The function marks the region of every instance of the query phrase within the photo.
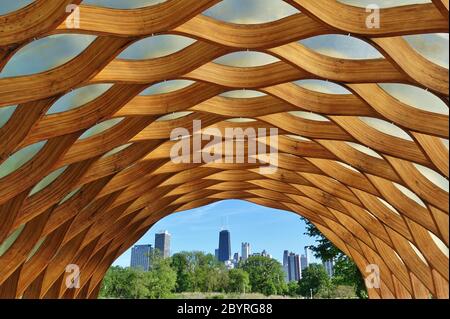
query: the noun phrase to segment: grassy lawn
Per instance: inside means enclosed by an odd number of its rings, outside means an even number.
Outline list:
[[[205,293],[197,292],[199,293],[191,292],[187,293],[178,293],[173,295],[170,299],[301,299],[287,296],[266,296],[262,294],[257,293],[239,294],[215,293]]]

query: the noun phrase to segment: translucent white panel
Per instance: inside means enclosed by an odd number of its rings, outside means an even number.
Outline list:
[[[378,200],[389,209],[397,215],[401,216],[400,215],[400,213],[391,205],[387,202],[381,198],[377,197]]]
[[[91,35],[67,34],[62,34],[58,35],[52,35],[32,42],[19,50],[11,59],[0,74],[0,78],[11,77],[16,76],[33,74],[52,69],[65,63],[77,56],[83,51],[94,41],[96,37]]]
[[[429,232],[429,233],[433,240],[436,245],[447,258],[449,257],[449,249],[446,244],[441,241],[438,237],[431,232]]]
[[[13,245],[15,241],[19,236],[23,230],[25,223],[18,228],[8,237],[1,243],[0,248],[0,257]]]
[[[110,151],[106,153],[101,157],[104,158],[114,155],[125,149],[131,145],[133,144],[131,143],[127,143],[129,144],[122,145],[118,147],[117,147]]]
[[[227,119],[226,122],[237,123],[245,123],[256,122],[256,120],[255,119],[247,118],[233,118],[231,119]]]
[[[81,187],[80,187],[76,188],[76,189],[72,191],[61,200],[59,204],[60,205],[62,204],[74,196],[78,191]]]
[[[380,7],[381,8],[386,8],[405,5],[416,4],[430,3],[432,1],[428,0],[338,0],[339,2],[350,5],[362,7],[366,7],[370,5],[376,5]]]
[[[289,138],[299,141],[310,141],[312,140],[305,137],[297,135],[284,135],[287,136]]]
[[[95,85],[90,85],[74,90],[57,100],[47,112],[47,114],[52,114],[64,112],[78,107],[83,105],[95,99],[104,93],[111,88],[113,84],[93,84]]]
[[[404,265],[406,264],[404,262],[401,258],[399,254],[398,256],[398,253],[394,250],[391,251],[396,255],[396,256],[400,262]]]
[[[96,125],[87,130],[81,135],[79,139],[85,139],[101,133],[111,128],[121,122],[124,118],[115,118],[103,122]]]
[[[252,98],[259,97],[267,95],[266,94],[262,92],[253,90],[247,90],[243,89],[245,90],[235,90],[229,91],[221,94],[219,95],[223,97],[234,98]]]
[[[419,35],[412,35],[404,37],[407,42],[418,52],[423,56],[429,60],[433,62],[446,68],[450,67],[449,66],[449,39],[448,34],[423,34]]]
[[[160,57],[169,55],[179,51],[193,44],[197,40],[186,37],[175,35],[160,35],[156,36],[151,36],[136,42],[123,51],[118,57],[122,59],[130,59],[135,60],[152,59]]]
[[[449,191],[449,181],[441,175],[434,171],[424,166],[417,164],[413,163],[417,170],[418,169],[421,174],[434,184],[447,192]]]
[[[279,59],[268,54],[252,51],[239,51],[241,52],[236,52],[225,55],[216,59],[212,62],[224,65],[236,67],[255,67],[259,66],[266,65],[280,61]]]
[[[400,101],[413,107],[427,111],[445,115],[449,115],[449,110],[446,104],[439,98],[433,94],[423,89],[414,86],[403,84],[389,83],[380,83],[379,86],[388,93]]]
[[[0,4],[0,15],[4,15],[18,10],[28,5],[34,1],[35,0],[13,0],[15,1],[7,0],[3,0]]]
[[[1,107],[0,110],[0,128],[4,126],[8,121],[11,117],[15,110],[17,106],[9,106],[7,107]]]
[[[45,240],[46,237],[42,238],[36,243],[36,244],[30,252],[26,260],[27,261],[32,258],[39,249]]]
[[[407,140],[413,141],[413,139],[403,130],[397,126],[386,121],[374,118],[368,117],[359,117],[362,121],[378,131],[400,138]]]
[[[360,171],[349,165],[345,163],[339,161],[335,161],[335,162],[344,167],[355,172],[361,173],[360,172]]]
[[[318,92],[330,94],[350,94],[350,91],[349,91],[344,87],[337,84],[333,82],[311,79],[307,79],[309,80],[303,80],[295,81],[294,84],[307,89]]]
[[[375,219],[376,219],[378,218],[369,211],[365,209],[364,208],[364,212],[368,215]]]
[[[428,263],[423,255],[420,251],[415,245],[408,241],[410,245],[419,258],[427,265],[428,265]]]
[[[281,0],[225,0],[207,10],[203,14],[215,19],[234,23],[247,24],[255,24],[273,21],[281,19],[299,12],[298,10]]]
[[[383,159],[383,157],[379,154],[371,149],[363,145],[351,142],[344,142],[353,148],[365,154],[376,158]]]
[[[449,140],[447,139],[442,139],[441,137],[441,141],[448,150],[449,148]]]
[[[183,112],[176,112],[169,114],[163,116],[157,119],[156,121],[169,121],[185,117],[193,113],[194,112],[189,111],[185,111]]]
[[[130,9],[137,8],[154,5],[167,1],[168,0],[131,0],[133,1],[127,0],[84,0],[83,2],[84,6],[86,4],[104,7],[122,9]]]
[[[393,183],[396,188],[400,190],[403,194],[414,201],[418,204],[425,208],[426,208],[426,206],[422,200],[413,192],[407,188],[399,184],[395,183]]]
[[[37,143],[30,145],[20,150],[13,154],[5,161],[0,165],[0,179],[8,175],[18,169],[34,157],[43,147],[46,143],[46,141],[42,141]]]
[[[175,91],[185,88],[195,83],[195,81],[185,80],[173,80],[169,81],[161,82],[151,86],[140,93],[139,95],[144,96],[152,95],[169,93]]]
[[[296,111],[290,111],[288,113],[297,117],[298,117],[310,120],[324,122],[330,122],[328,121],[330,120],[323,116],[312,112]]]
[[[330,34],[332,35],[321,35],[299,41],[300,43],[317,52],[332,57],[348,59],[368,59],[383,58],[383,55],[379,53],[376,49],[364,41],[354,37],[343,35]]]
[[[67,166],[63,167],[62,167],[54,171],[41,180],[30,192],[28,196],[31,196],[43,189],[50,184],[55,180],[66,170]]]

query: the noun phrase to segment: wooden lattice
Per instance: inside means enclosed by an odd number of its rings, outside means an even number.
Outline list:
[[[377,264],[381,272],[379,289],[369,289],[370,298],[448,298],[448,193],[421,174],[416,165],[420,165],[449,178],[448,151],[442,140],[449,138],[448,116],[422,110],[403,103],[387,93],[377,83],[403,83],[427,89],[448,104],[448,70],[426,59],[404,41],[403,35],[448,32],[448,0],[434,0],[430,3],[381,9],[381,28],[366,28],[367,11],[331,0],[285,0],[301,12],[277,21],[254,25],[239,25],[219,21],[203,16],[202,12],[220,2],[216,0],[170,0],[158,5],[132,10],[121,10],[80,5],[80,28],[66,28],[67,4],[80,4],[81,0],[36,0],[30,5],[0,18],[0,71],[20,48],[37,38],[60,33],[96,34],[94,42],[74,59],[54,69],[38,74],[0,79],[0,107],[18,104],[17,109],[0,131],[0,164],[22,148],[41,141],[47,141],[44,147],[24,165],[0,179],[0,244],[21,228],[19,235],[0,258],[0,298],[96,298],[105,270],[156,222],[171,213],[201,206],[223,199],[239,199],[296,213],[309,219],[365,272],[368,264]],[[191,127],[193,119],[201,119],[204,127],[279,127],[279,170],[273,175],[261,175],[257,164],[176,164],[170,161],[170,131],[176,127]],[[348,60],[322,55],[298,43],[301,39],[324,34],[350,34],[367,42],[383,53],[384,59]],[[153,34],[176,34],[196,38],[195,43],[177,53],[151,60],[119,60],[118,54],[135,42]],[[50,115],[45,113],[59,98],[74,89],[93,83],[114,83],[111,88],[95,100],[72,110]],[[212,60],[229,53],[248,50],[260,51],[278,58],[280,62],[258,67],[242,68],[214,64]],[[338,83],[349,90],[352,94],[336,95],[315,92],[290,83],[301,79],[321,79]],[[137,95],[149,85],[171,79],[187,79],[197,81],[192,86],[170,93],[147,96]],[[408,133],[412,140],[403,139],[378,131],[359,118],[372,117],[393,123]],[[85,131],[102,121],[119,117],[125,119],[109,130],[85,139],[78,139]],[[218,95],[230,90],[243,88],[261,91],[265,96],[238,100]],[[80,289],[66,288],[67,264],[79,264],[81,271]],[[45,177],[57,169],[66,166],[66,170],[47,187],[30,196],[30,191]],[[326,117],[330,121],[320,122],[293,116],[288,111],[310,111]],[[190,115],[170,121],[154,121],[166,113],[192,111]],[[348,142],[361,144],[377,152],[381,157],[371,156],[352,147]],[[237,117],[254,118],[254,122],[237,123],[224,120]],[[128,142],[128,147],[110,156],[103,155]],[[421,204],[405,195],[404,187],[420,198]],[[297,140],[287,135],[300,135],[310,140]]]

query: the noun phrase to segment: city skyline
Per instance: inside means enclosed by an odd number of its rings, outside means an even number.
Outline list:
[[[213,254],[218,247],[218,232],[223,229],[223,220],[229,219],[228,227],[232,233],[231,249],[232,255],[236,252],[241,252],[243,243],[251,243],[251,253],[266,251],[282,264],[283,260],[283,251],[287,249],[298,254],[303,253],[304,247],[314,244],[315,240],[305,235],[305,222],[297,215],[290,212],[264,207],[248,202],[237,200],[227,200],[199,208],[171,215],[156,223],[135,245],[152,243],[156,233],[163,229],[169,230],[171,234],[171,250],[172,254],[183,251],[201,251]],[[115,260],[114,265],[126,267],[130,265],[131,248]],[[322,261],[310,256],[312,262],[321,263]]]

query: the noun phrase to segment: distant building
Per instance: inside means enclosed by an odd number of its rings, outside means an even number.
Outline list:
[[[300,256],[294,253],[289,253],[289,251],[285,250],[283,256],[283,267],[285,274],[285,278],[286,282],[299,281],[301,278],[301,265]]]
[[[136,246],[132,247],[131,254],[131,259],[130,266],[131,268],[140,269],[146,271],[150,270],[149,269],[150,263],[150,258],[152,251],[152,245],[134,245]]]
[[[266,252],[268,251],[264,250],[260,253],[254,253],[250,255],[253,256],[260,256],[269,258],[273,258],[274,257],[270,254]]]
[[[241,244],[241,256],[242,260],[247,260],[248,258],[251,254],[250,248],[250,244],[246,242]]]
[[[219,256],[218,260],[223,262],[227,261],[231,259],[231,245],[230,232],[227,230],[222,230],[219,234]]]
[[[269,258],[272,258],[272,255],[266,252],[268,251],[264,250],[263,250],[261,254],[261,256]]]
[[[156,233],[155,236],[155,249],[157,249],[161,254],[163,258],[171,257],[170,256],[170,246],[171,234],[167,231],[163,231],[165,232]]]
[[[301,270],[303,270],[309,266],[307,265],[309,265],[307,256],[303,255],[301,255],[300,258]]]
[[[289,251],[287,250],[285,250],[283,254],[283,268],[285,275],[285,281],[288,282],[289,282]]]
[[[233,258],[232,262],[234,266],[234,268],[237,268],[239,264],[240,259],[239,254],[237,251],[233,256]]]
[[[305,254],[300,256],[301,269],[302,271],[309,266],[308,249],[308,247],[305,247]]]
[[[334,261],[332,260],[326,260],[328,261],[323,261],[323,266],[324,266],[327,273],[329,277],[333,277],[334,273]]]
[[[299,281],[301,277],[300,258],[300,256],[294,253],[290,253],[289,256],[288,261],[289,259],[288,266],[289,278],[289,282],[294,281]]]
[[[283,254],[283,266],[288,264],[289,251],[287,250],[285,250]]]

